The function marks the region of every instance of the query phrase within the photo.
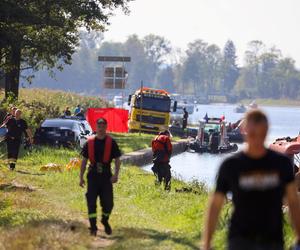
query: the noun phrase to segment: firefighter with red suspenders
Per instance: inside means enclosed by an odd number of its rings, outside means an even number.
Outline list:
[[[153,173],[156,177],[156,185],[160,185],[164,180],[164,186],[165,190],[170,191],[171,187],[171,173],[170,168],[171,170],[170,164],[169,164],[172,152],[172,146],[170,138],[171,136],[170,132],[168,130],[161,132],[160,132],[158,136],[156,136],[154,140],[152,142],[153,162],[154,164],[152,168]]]
[[[91,235],[96,236],[97,234],[97,199],[99,195],[102,211],[102,216],[101,223],[103,224],[106,234],[111,235],[112,230],[109,224],[109,217],[113,208],[113,183],[117,183],[121,164],[120,159],[121,153],[115,140],[110,137],[106,132],[107,126],[107,121],[101,117],[97,122],[96,135],[89,137],[87,142],[84,146],[82,152],[83,157],[80,174],[80,186],[84,187],[85,183],[84,178],[87,162],[89,159],[90,163],[88,170],[87,179],[87,190],[86,197],[88,209],[88,214],[90,225],[90,231]],[[111,167],[111,163],[114,158],[115,160],[115,167],[114,174],[112,174]]]

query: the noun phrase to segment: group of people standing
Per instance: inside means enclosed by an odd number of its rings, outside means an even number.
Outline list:
[[[14,171],[18,157],[23,135],[24,134],[28,143],[33,144],[33,138],[32,133],[28,126],[27,122],[23,119],[22,118],[22,111],[16,107],[11,107],[9,113],[7,113],[1,126],[0,127],[3,128],[5,127],[7,131],[6,132],[5,140],[7,145],[7,156],[9,168]]]
[[[80,104],[78,104],[74,110],[73,115],[76,116],[84,116],[84,112]],[[63,113],[64,113],[64,116],[72,116],[72,111],[71,113],[70,107],[66,107],[66,108]]]

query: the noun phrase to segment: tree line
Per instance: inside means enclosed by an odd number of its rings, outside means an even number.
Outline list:
[[[230,40],[221,48],[214,44],[210,44],[202,40],[196,40],[188,44],[186,51],[182,51],[173,47],[169,41],[163,37],[151,34],[141,38],[136,35],[129,36],[125,42],[103,42],[103,34],[95,32],[86,32],[82,31],[80,35],[80,44],[72,59],[72,65],[66,67],[62,73],[57,73],[57,80],[51,80],[46,71],[39,72],[35,85],[46,87],[58,88],[91,94],[100,94],[104,91],[102,87],[103,75],[103,67],[108,65],[97,62],[97,57],[101,55],[114,56],[131,56],[132,61],[125,66],[129,74],[127,84],[129,91],[133,91],[139,88],[141,80],[149,87],[162,88],[171,92],[202,97],[210,94],[231,95],[241,99],[248,98],[300,98],[300,71],[295,67],[295,62],[292,58],[283,56],[281,51],[275,47],[268,48],[262,41],[250,41],[244,56],[244,64],[241,68],[237,62],[236,48],[234,42]]]
[[[35,87],[43,87],[73,91],[93,95],[103,94],[103,67],[110,65],[97,62],[98,55],[129,56],[133,59],[126,66],[128,73],[127,89],[131,92],[139,88],[141,80],[149,87],[162,88],[174,93],[201,96],[212,94],[231,95],[240,98],[300,98],[300,73],[295,65],[295,61],[291,58],[283,56],[280,50],[274,47],[269,48],[261,41],[250,41],[247,50],[244,55],[244,66],[238,66],[237,61],[236,48],[233,41],[227,41],[223,48],[199,39],[189,43],[185,51],[176,48],[164,37],[152,34],[142,37],[131,35],[123,42],[104,42],[103,34],[113,10],[120,7],[128,14],[127,0],[68,0],[54,1],[16,0],[2,0],[0,6],[0,82],[5,89],[6,97],[12,92],[17,98],[19,87],[28,87],[30,82]]]

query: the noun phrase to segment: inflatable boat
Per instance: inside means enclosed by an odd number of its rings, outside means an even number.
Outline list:
[[[288,137],[275,139],[277,140],[271,144],[269,148],[280,153],[285,154],[291,157],[295,155],[300,153],[300,134],[298,137],[292,138]]]
[[[209,118],[206,116],[200,123],[197,138],[189,142],[189,148],[194,151],[200,153],[213,153],[213,154],[234,152],[238,150],[238,145],[230,143],[227,134],[226,127],[226,123],[224,118]]]

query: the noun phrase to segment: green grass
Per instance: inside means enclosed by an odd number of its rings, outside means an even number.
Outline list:
[[[155,137],[156,136],[152,134],[148,134],[140,133],[142,134],[136,133],[111,133],[112,137],[115,138],[123,153],[127,153],[147,148],[151,147],[151,143],[152,141]],[[173,137],[171,141],[177,141],[181,138],[177,137]]]
[[[0,161],[0,184],[14,182],[24,185],[28,185],[38,188],[32,192],[12,188],[0,189],[0,249],[97,249],[101,247],[109,249],[199,249],[199,243],[207,206],[208,194],[205,187],[198,183],[186,184],[177,180],[172,181],[172,191],[168,193],[159,188],[154,186],[154,177],[140,169],[132,166],[122,166],[119,183],[115,187],[115,207],[111,218],[114,234],[110,237],[104,237],[103,231],[99,232],[103,236],[96,239],[88,236],[86,213],[86,205],[84,196],[85,190],[78,186],[78,170],[58,172],[49,172],[43,173],[39,171],[40,167],[51,162],[66,165],[70,158],[77,157],[78,152],[66,149],[37,148],[31,153],[24,153],[17,166],[17,172],[12,172],[7,169],[4,163]],[[231,206],[227,204],[223,212],[214,241],[215,249],[225,249],[225,238]],[[198,193],[179,193],[174,191],[188,185]],[[286,237],[290,244],[293,239],[291,228],[287,222],[285,226]]]
[[[113,139],[114,137],[117,141],[120,147],[124,153],[128,153],[134,151],[147,148],[151,146],[151,142],[155,135],[148,134],[130,133],[127,134],[123,133],[124,134],[118,133],[112,133]]]
[[[74,249],[84,249],[93,247],[94,239],[87,237],[86,208],[84,196],[85,190],[78,187],[78,171],[52,173],[48,172],[43,175],[35,175],[40,173],[39,168],[46,163],[53,162],[65,165],[69,159],[76,156],[75,152],[69,150],[44,148],[30,154],[26,154],[19,162],[17,167],[20,172],[9,172],[2,163],[0,170],[0,184],[7,183],[13,181],[25,185],[30,185],[39,189],[33,192],[26,192],[22,190],[0,190],[1,197],[0,208],[0,239],[5,249],[24,249],[37,248],[43,244],[51,248],[54,241],[58,248]],[[174,188],[179,188],[186,184],[178,181],[173,182],[173,191],[169,193],[164,192],[161,188],[154,187],[154,179],[152,175],[148,174],[137,168],[133,167],[123,166],[119,183],[115,187],[115,208],[111,219],[115,232],[112,238],[106,239],[109,243],[109,249],[197,249],[207,193],[201,187],[202,195],[175,193]],[[75,230],[70,230],[73,225]],[[13,241],[6,240],[14,238]]]

